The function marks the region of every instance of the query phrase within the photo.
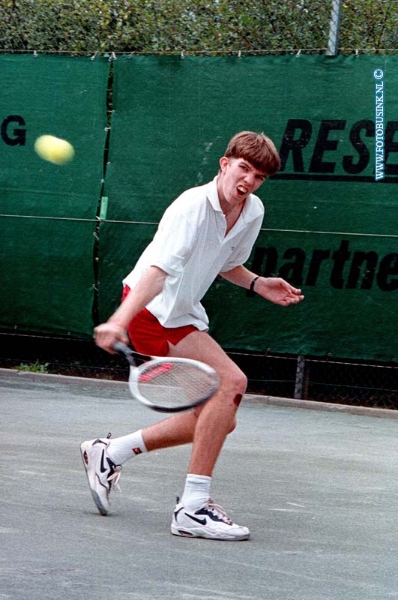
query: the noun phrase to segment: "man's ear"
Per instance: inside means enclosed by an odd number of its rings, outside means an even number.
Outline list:
[[[223,172],[225,170],[229,163],[229,159],[227,157],[223,156],[220,160],[219,162],[220,166],[220,168]]]

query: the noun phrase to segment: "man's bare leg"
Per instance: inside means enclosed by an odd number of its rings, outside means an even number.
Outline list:
[[[247,540],[250,536],[249,528],[235,524],[228,516],[223,508],[213,502],[210,491],[213,470],[227,435],[235,426],[237,410],[246,388],[247,381],[245,376],[220,347],[207,333],[195,332],[183,339],[172,351],[176,354],[204,361],[213,366],[220,375],[221,383],[219,391],[198,412],[197,421],[193,434],[193,448],[189,468],[181,501],[177,503],[172,517],[171,529],[172,535],[234,541]]]
[[[174,416],[153,425],[143,430],[143,438],[148,451],[193,442],[193,449],[188,472],[200,475],[211,476],[213,469],[226,437],[234,427],[236,414],[239,404],[239,400],[245,391],[247,381],[245,375],[241,371],[222,349],[207,333],[198,331],[192,333],[170,349],[169,356],[176,356],[190,358],[203,361],[211,366],[218,372],[221,382],[220,388],[216,395],[202,407],[191,412]]]

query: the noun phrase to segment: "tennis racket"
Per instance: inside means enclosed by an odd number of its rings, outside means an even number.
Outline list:
[[[130,366],[129,379],[129,388],[132,396],[154,411],[172,413],[188,410],[204,403],[215,394],[219,386],[219,378],[215,370],[206,364],[195,360],[175,357],[144,357],[149,360],[137,366],[136,358],[143,356],[119,341],[114,346],[115,351],[125,356]]]

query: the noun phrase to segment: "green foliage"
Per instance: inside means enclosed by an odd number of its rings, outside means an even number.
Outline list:
[[[48,373],[48,372],[47,368],[49,363],[41,363],[37,360],[33,363],[29,364],[23,363],[13,368],[16,370],[35,373]]]
[[[0,0],[0,50],[85,53],[110,52],[168,53],[173,52],[277,52],[307,50],[323,52],[327,46],[331,16],[332,0],[198,0],[72,0],[65,2],[54,0]],[[376,50],[395,50],[398,39],[398,3],[394,0],[346,0],[342,6],[339,47],[345,49]]]
[[[341,22],[342,36],[346,30],[350,32],[349,39],[349,45],[354,48],[366,48],[376,51],[384,49],[389,50],[397,50],[398,34],[398,3],[394,0],[361,0],[361,2],[347,0],[342,6],[342,17]]]

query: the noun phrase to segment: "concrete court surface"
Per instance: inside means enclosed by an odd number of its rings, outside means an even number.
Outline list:
[[[386,600],[398,598],[398,504],[397,500],[398,458],[396,418],[377,418],[352,414],[345,410],[323,412],[248,400],[241,407],[238,428],[227,440],[213,480],[212,495],[240,523],[251,527],[252,540],[233,543],[174,537],[169,530],[175,496],[181,493],[190,452],[189,446],[138,456],[124,465],[121,480],[122,493],[112,494],[112,513],[107,517],[99,516],[90,496],[78,448],[81,441],[112,432],[114,437],[159,420],[159,416],[130,399],[126,384],[0,371],[1,436],[0,541],[0,600],[354,600]]]

